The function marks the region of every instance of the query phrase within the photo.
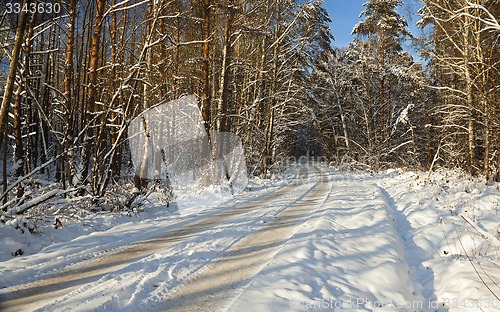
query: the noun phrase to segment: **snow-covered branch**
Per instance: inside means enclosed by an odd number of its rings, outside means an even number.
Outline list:
[[[473,3],[468,1],[468,6],[456,11],[455,17],[461,17],[465,16],[479,21],[485,25],[479,32],[490,31],[500,31],[500,25],[499,20],[494,17],[489,10],[482,5],[477,3]],[[482,16],[469,13],[470,10],[479,10],[487,16],[482,17]]]

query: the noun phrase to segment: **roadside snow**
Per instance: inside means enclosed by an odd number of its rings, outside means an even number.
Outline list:
[[[339,181],[333,182],[338,184],[337,191],[328,198],[321,209],[307,221],[269,265],[259,275],[233,305],[231,311],[248,311],[248,307],[254,307],[251,311],[264,311],[324,309],[342,309],[356,311],[363,310],[370,311],[377,307],[400,312],[400,307],[409,302],[424,300],[417,292],[410,276],[405,248],[394,222],[391,209],[387,204],[384,196],[376,184],[370,181]]]
[[[308,220],[266,268],[253,280],[245,291],[234,301],[230,311],[313,311],[317,310],[356,311],[495,311],[500,310],[500,277],[499,256],[500,246],[498,237],[500,193],[497,187],[487,187],[483,183],[468,180],[456,173],[440,172],[425,180],[420,178],[418,173],[390,171],[378,176],[346,174],[333,176],[339,186],[337,192],[326,201],[323,208]]]
[[[500,218],[498,214],[500,207],[500,192],[498,187],[487,187],[483,183],[470,180],[457,173],[449,172],[440,172],[427,179],[422,179],[418,173],[405,173],[392,178],[385,178],[382,182],[394,199],[394,205],[400,213],[408,219],[408,224],[402,224],[405,235],[404,239],[412,244],[418,252],[413,254],[415,277],[423,287],[423,293],[432,308],[438,307],[440,311],[498,311],[500,307],[500,274],[499,259],[500,245],[498,229]]]

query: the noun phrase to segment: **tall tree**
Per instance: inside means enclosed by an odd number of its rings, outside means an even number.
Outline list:
[[[14,176],[17,178],[22,177],[25,173],[26,163],[27,161],[25,153],[25,145],[23,141],[23,124],[26,124],[27,120],[24,116],[23,111],[23,104],[25,96],[22,94],[26,93],[31,74],[30,70],[31,68],[30,61],[35,21],[37,15],[36,12],[31,15],[28,29],[23,47],[24,58],[19,77],[15,101],[13,107],[13,121],[12,126],[14,135],[15,147],[14,159],[15,161],[15,169]],[[17,189],[17,197],[19,198],[23,196],[24,192],[24,187],[20,184]]]
[[[230,83],[229,78],[229,74],[231,67],[232,44],[233,30],[233,24],[235,15],[235,11],[239,8],[235,8],[234,0],[229,0],[226,8],[223,8],[228,11],[225,23],[225,27],[224,42],[222,50],[222,59],[219,89],[217,115],[217,127],[218,131],[225,132],[228,130],[227,115],[228,111],[229,87]]]
[[[76,6],[76,0],[70,0],[69,5],[68,18],[69,18],[67,34],[68,34],[65,57],[64,84],[64,102],[63,109],[64,131],[64,146],[66,154],[65,160],[66,160],[66,182],[69,187],[73,185],[74,168],[73,159],[73,133],[75,129],[73,129],[74,125],[72,121],[72,117],[73,106],[75,103],[72,92],[74,81],[74,62],[75,34]]]
[[[27,23],[27,14],[26,10],[21,10],[18,22],[10,64],[9,72],[4,90],[4,94],[1,105],[0,110],[0,133],[6,133],[7,124],[8,108],[9,108],[13,93],[16,76],[20,54],[22,44],[24,40],[24,34]],[[0,147],[3,142],[4,136],[0,135]],[[21,7],[23,7],[27,4],[27,0],[24,0]]]
[[[498,95],[497,81],[500,61],[499,56],[499,46],[496,39],[497,34],[485,30],[494,28],[489,10],[497,10],[496,1],[486,0],[469,1],[460,0],[451,2],[445,1],[424,1],[424,6],[421,10],[422,19],[420,25],[430,27],[431,31],[424,52],[430,56],[431,66],[436,80],[430,87],[439,92],[441,100],[435,110],[440,119],[436,126],[441,128],[441,142],[445,148],[438,150],[442,155],[436,153],[436,157],[441,156],[445,162],[462,167],[472,174],[477,174],[482,171],[483,175],[488,178],[493,164],[491,155],[496,154],[498,149],[498,128],[497,109],[494,104]]]
[[[202,36],[203,44],[202,75],[201,79],[202,83],[202,96],[201,107],[203,120],[205,124],[206,133],[210,133],[211,113],[210,70],[210,54],[211,32],[211,4],[212,6],[211,0],[199,0],[202,1]]]
[[[106,0],[96,0],[96,8],[95,23],[91,43],[89,65],[87,96],[85,108],[85,118],[86,135],[84,139],[84,143],[82,171],[81,175],[83,181],[89,181],[88,178],[91,157],[92,143],[95,133],[93,125],[95,116],[95,106],[97,94],[98,74],[97,69],[98,71],[100,56],[100,43],[102,31],[104,9]]]
[[[373,106],[369,108],[367,118],[373,119],[373,127],[372,131],[373,137],[368,139],[377,147],[377,158],[380,160],[387,156],[390,132],[390,130],[395,120],[394,112],[396,103],[388,101],[386,81],[387,72],[393,58],[398,56],[402,49],[401,44],[405,37],[411,35],[407,28],[407,23],[405,18],[397,12],[397,8],[403,4],[401,0],[370,0],[364,4],[365,9],[360,15],[364,20],[359,22],[353,29],[352,33],[358,35],[356,42],[357,45],[361,46],[365,53],[375,60],[375,64],[369,64],[379,67],[374,73],[377,80],[378,90],[372,90],[370,102],[374,101],[378,102],[378,107]],[[368,103],[371,105],[376,103]]]

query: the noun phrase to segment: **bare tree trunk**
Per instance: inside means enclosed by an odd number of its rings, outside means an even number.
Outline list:
[[[210,20],[211,0],[203,0],[203,23],[202,27],[203,37],[204,42],[203,45],[203,54],[202,77],[202,116],[207,134],[211,133],[210,132],[211,115],[210,98],[210,79],[209,68],[210,46]]]
[[[151,88],[150,88],[152,80],[152,71],[153,51],[152,47],[148,47],[145,55],[146,57],[145,63],[146,65],[146,70],[144,79],[146,80],[146,83],[143,83],[143,111],[150,107],[149,98],[151,94]],[[154,1],[150,0],[148,4],[147,14],[146,19],[146,33],[150,35],[144,38],[147,41],[143,44],[147,45],[154,40],[152,28],[154,27],[155,13],[155,6]]]
[[[265,87],[264,76],[266,65],[267,58],[266,57],[267,36],[263,34],[261,43],[260,54],[261,52],[260,59],[257,77],[256,95],[257,107],[255,112],[256,126],[260,128],[262,126],[265,113],[263,96]]]
[[[226,22],[225,37],[222,54],[222,59],[219,89],[219,101],[217,109],[217,130],[220,132],[227,132],[229,127],[227,118],[228,108],[229,84],[230,86],[229,76],[231,64],[232,48],[231,46],[232,42],[232,29],[235,12],[234,1],[230,0],[228,6],[229,13]],[[216,159],[222,160],[222,168],[216,168],[216,171],[221,173],[228,180],[230,180],[229,171],[223,153],[228,150],[229,142],[229,138],[227,135],[223,135],[218,138],[218,142],[216,142]]]
[[[0,133],[0,134],[3,138],[2,155],[2,193],[6,193],[8,185],[7,176],[7,132],[3,132],[5,133]],[[8,201],[8,196],[4,196],[3,204],[4,204]]]
[[[13,92],[17,69],[19,58],[20,51],[24,37],[24,32],[27,20],[27,14],[26,10],[21,10],[12,53],[9,72],[6,83],[2,103],[0,109],[0,133],[5,133],[7,128],[7,120],[8,110]],[[0,146],[3,142],[4,136],[0,135]],[[27,1],[28,0],[24,0],[22,6],[26,5]]]
[[[390,109],[388,106],[386,109],[385,96],[385,58],[386,54],[385,43],[385,31],[383,27],[381,28],[380,41],[381,41],[380,46],[380,71],[381,75],[379,101],[380,101],[379,110],[380,118],[379,122],[380,142],[379,151],[385,154],[385,147],[387,138],[386,133],[387,128],[390,123],[389,119]]]
[[[265,149],[264,154],[263,173],[265,177],[267,175],[268,167],[271,163],[272,160],[270,159],[273,142],[274,118],[274,113],[276,102],[276,96],[278,85],[278,60],[280,49],[279,51],[280,46],[279,42],[280,38],[280,26],[281,18],[280,20],[281,11],[280,4],[276,4],[275,14],[276,24],[274,31],[273,53],[271,86],[270,93],[270,102],[266,114],[268,115],[263,117],[267,119],[265,134]]]
[[[235,1],[231,0],[229,4],[229,10],[230,10],[228,18],[226,22],[225,39],[222,55],[222,63],[221,68],[222,70],[220,79],[219,92],[218,116],[218,120],[217,127],[218,131],[224,132],[228,131],[227,117],[228,109],[229,80],[230,63],[232,52],[231,44],[232,42],[231,38],[232,36],[232,26],[234,18],[234,2]]]
[[[167,55],[164,41],[159,44],[159,63],[161,64],[158,68],[161,79],[158,95],[158,100],[163,101],[168,93],[167,88],[167,77],[164,63],[167,58]],[[164,18],[159,18],[158,24],[160,35],[163,36],[166,32],[166,27]],[[162,3],[159,4],[161,5],[157,8],[158,12],[158,17],[163,16],[163,10]]]
[[[493,149],[496,153],[497,160],[496,161],[496,182],[500,182],[500,126],[500,112],[498,109],[494,109],[494,105],[493,104],[491,118],[493,124],[496,124],[496,127],[492,125],[492,130],[494,128],[492,141],[493,145]],[[497,72],[493,72],[491,77],[492,85],[497,80],[499,76]],[[498,106],[498,101],[497,104]]]
[[[201,109],[204,125],[208,138],[208,140],[203,141],[201,149],[203,166],[202,181],[202,185],[210,185],[210,170],[207,166],[211,158],[210,145],[211,114],[210,79],[209,67],[210,49],[210,20],[211,0],[203,0],[202,7],[203,14],[202,37],[204,41],[203,46],[202,78],[202,94]]]
[[[16,97],[13,108],[13,126],[15,146],[15,169],[14,176],[17,178],[23,176],[25,173],[26,160],[25,155],[25,150],[22,132],[23,122],[22,118],[25,114],[22,113],[23,94],[26,89],[26,84],[28,84],[28,79],[30,68],[30,55],[33,42],[31,38],[33,36],[34,28],[34,24],[36,16],[36,12],[31,16],[29,28],[25,39],[24,37],[25,43],[23,48],[24,52],[24,63],[20,72]],[[17,197],[20,198],[24,195],[24,187],[20,184],[17,189]]]
[[[348,135],[347,126],[341,102],[340,94],[338,92],[337,95],[337,105],[339,109],[339,114],[340,112],[342,126],[344,138],[345,143],[347,152],[351,151],[350,150],[350,147]]]
[[[463,62],[465,78],[466,90],[467,97],[466,97],[468,112],[468,119],[467,123],[468,135],[468,143],[469,163],[470,173],[474,174],[476,170],[475,142],[475,135],[474,118],[473,114],[474,110],[473,85],[470,62],[472,61],[471,57],[472,57],[471,53],[470,42],[471,23],[470,19],[466,17],[465,20],[465,28],[463,31],[464,45],[464,49]]]
[[[111,46],[111,83],[113,92],[118,88],[116,79],[117,73],[116,67],[118,66],[117,61],[117,13],[113,11],[111,18],[112,19],[111,24],[110,34]],[[119,175],[120,171],[120,162],[121,154],[118,149],[112,161],[111,171],[113,176]],[[111,116],[111,123],[119,126],[118,115],[116,109],[112,109]],[[117,142],[118,130],[111,129],[110,137],[112,147]],[[111,6],[116,5],[116,0],[112,0]]]
[[[479,74],[477,86],[479,93],[480,101],[479,99],[480,107],[483,111],[484,120],[482,123],[484,127],[483,146],[484,151],[483,158],[483,174],[488,181],[490,177],[490,160],[491,136],[490,132],[492,113],[489,102],[490,102],[490,98],[489,93],[491,92],[490,85],[490,71],[486,68],[489,67],[486,63],[485,57],[490,60],[494,60],[492,53],[494,53],[494,44],[491,36],[490,40],[485,40],[491,48],[490,49],[490,55],[485,55],[485,51],[483,47],[484,42],[480,32],[481,28],[481,24],[477,21],[474,21],[474,29],[478,31],[475,34],[475,51],[478,62]]]
[[[47,145],[48,137],[48,127],[46,123],[42,123],[40,128],[41,128],[40,140],[43,144],[43,148],[41,149],[40,162],[45,163],[48,158],[48,149]],[[52,70],[51,63],[52,59],[48,56],[45,61],[44,68],[44,78],[43,80],[45,84],[51,84],[52,80]],[[49,89],[47,86],[43,86],[42,89],[42,103],[41,103],[43,111],[48,111],[50,106],[49,103]],[[52,30],[47,37],[50,43],[52,36]],[[50,180],[50,170],[47,170],[47,176]],[[45,167],[43,167],[41,171],[43,175],[45,172]]]
[[[94,30],[92,38],[89,74],[89,83],[87,95],[87,110],[85,114],[85,120],[84,127],[88,127],[84,141],[83,165],[82,168],[82,180],[84,183],[88,181],[89,170],[92,145],[91,142],[94,132],[91,124],[95,109],[97,77],[97,71],[99,62],[100,46],[101,32],[102,28],[103,16],[105,4],[105,0],[97,0],[97,9]]]
[[[367,112],[367,108],[363,107],[363,114],[367,133],[368,147],[368,153],[370,169],[376,171],[378,170],[374,161],[375,157],[374,156],[374,149],[373,145],[374,145],[373,141],[371,125],[370,121],[368,116],[371,116],[373,114]],[[379,157],[376,158],[379,159]]]
[[[174,97],[177,98],[180,96],[181,89],[180,68],[180,60],[181,62],[180,53],[180,49],[179,45],[181,41],[181,31],[180,29],[181,25],[181,21],[180,17],[176,18],[175,38],[175,42],[174,63]]]
[[[21,125],[22,127],[21,114],[21,105],[23,97],[22,95],[23,89],[21,84],[19,84],[17,90],[16,99],[14,103],[13,110],[13,126],[15,146],[15,151],[14,155],[15,163],[15,170],[14,174],[15,178],[23,176],[25,163],[24,158],[24,150],[22,138],[22,132]],[[22,185],[19,185],[17,189],[17,196],[18,198],[22,197],[24,193],[24,189]],[[28,68],[24,68],[23,72],[27,69]],[[24,77],[24,73],[20,74]]]
[[[73,108],[73,93],[72,93],[74,74],[74,48],[76,5],[76,0],[70,0],[68,32],[68,40],[66,49],[65,62],[64,85],[64,100],[63,117],[65,125],[64,126],[64,136],[65,159],[66,163],[65,167],[66,171],[66,179],[68,187],[73,186],[73,154],[72,150],[73,138],[73,123],[71,119],[71,115]]]

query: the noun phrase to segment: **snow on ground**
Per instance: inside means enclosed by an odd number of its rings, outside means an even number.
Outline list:
[[[411,243],[408,247],[419,251],[413,254],[413,262],[422,264],[416,268],[414,275],[422,286],[425,297],[430,299],[431,306],[440,306],[441,310],[460,311],[500,311],[500,266],[499,216],[500,202],[499,185],[488,187],[482,183],[470,180],[457,173],[449,172],[441,172],[427,179],[421,174],[407,173],[394,179],[386,178],[381,182],[392,196],[391,200],[398,213],[399,221],[403,230],[402,237]],[[424,271],[433,273],[426,275]],[[402,218],[408,220],[402,222]]]
[[[430,179],[422,179],[418,173],[391,171],[376,177],[364,174],[335,174],[331,177],[339,186],[325,203],[324,207],[308,220],[272,261],[252,282],[233,304],[230,311],[328,310],[357,311],[496,311],[500,309],[500,291],[499,244],[498,237],[500,194],[498,187],[487,187],[481,183],[468,180],[453,173],[445,172],[432,175]]]
[[[500,255],[499,226],[500,193],[498,184],[489,186],[455,172],[444,171],[431,174],[391,170],[382,174],[345,173],[322,167],[331,189],[321,205],[296,231],[229,306],[229,311],[312,311],[316,310],[359,311],[496,311],[500,309]],[[259,231],[279,213],[300,200],[304,194],[320,183],[316,171],[304,166],[297,166],[275,180],[253,180],[250,190],[236,196],[211,190],[199,191],[186,191],[177,198],[177,206],[167,208],[151,196],[142,209],[132,212],[100,213],[94,216],[79,214],[77,207],[66,207],[64,211],[36,224],[31,220],[11,221],[0,227],[0,307],[18,285],[31,281],[52,278],[62,270],[76,266],[83,261],[121,250],[125,246],[165,235],[209,219],[216,214],[227,213],[213,228],[207,226],[133,261],[121,263],[114,272],[105,272],[86,282],[76,281],[70,291],[55,299],[48,299],[38,310],[45,311],[135,310],[153,306],[164,299],[170,290],[196,275],[244,238]],[[56,230],[52,224],[57,215],[62,221],[63,227]],[[233,209],[248,206],[248,210],[232,214]],[[12,254],[21,249],[26,253],[15,258]],[[68,210],[81,217],[68,218]],[[36,233],[31,235],[28,228],[36,228]],[[295,179],[300,171],[302,179]]]

